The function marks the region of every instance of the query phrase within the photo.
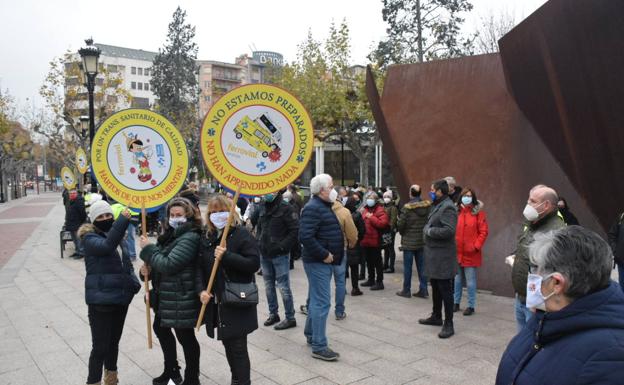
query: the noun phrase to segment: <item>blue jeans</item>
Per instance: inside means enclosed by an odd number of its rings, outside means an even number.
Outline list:
[[[416,264],[419,281],[419,291],[428,295],[427,279],[424,273],[424,248],[420,248],[416,250],[403,250],[403,261],[404,269],[403,292],[411,292],[412,268],[414,260],[416,260]]]
[[[347,262],[346,250],[345,252],[340,265],[332,265],[335,285],[335,314],[340,315],[344,314],[345,310],[346,284],[346,260]]]
[[[70,231],[71,235],[73,243],[74,243],[75,253],[79,255],[84,256],[84,252],[83,245],[79,238],[77,234],[77,231]]]
[[[517,323],[517,331],[520,332],[526,325],[530,319],[534,315],[526,306],[526,305],[520,302],[516,294],[515,303],[515,315]]]
[[[460,304],[462,295],[463,279],[463,273],[465,273],[466,279],[466,283],[468,295],[468,307],[474,309],[476,304],[477,280],[477,267],[463,267],[459,266],[458,273],[455,278],[454,291],[454,304]]]
[[[126,244],[130,259],[136,259],[135,235],[136,231],[135,224],[129,223],[127,230]]]
[[[308,281],[308,295],[309,299],[308,314],[305,325],[304,334],[311,345],[313,351],[321,351],[327,348],[328,344],[326,333],[326,324],[329,311],[331,304],[331,280],[333,269],[333,265],[322,263],[313,263],[304,262],[304,268]]]
[[[624,263],[620,262],[621,263],[615,263],[617,264],[618,272],[618,280],[621,287],[624,292]]]
[[[289,255],[282,255],[269,258],[261,257],[261,263],[268,305],[270,314],[274,315],[278,315],[278,302],[276,290],[276,285],[280,291],[285,310],[286,319],[291,320],[295,319],[294,315],[295,313],[292,293],[290,288],[289,277]]]

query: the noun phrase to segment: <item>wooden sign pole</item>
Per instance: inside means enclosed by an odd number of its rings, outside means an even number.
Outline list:
[[[145,298],[146,312],[147,333],[148,345],[148,349],[152,349],[152,332],[151,317],[150,302],[150,298],[149,291],[150,293],[148,275],[144,275],[144,288],[146,296]],[[145,202],[143,201],[141,205],[141,228],[142,236],[147,236],[146,221],[146,215]]]
[[[227,223],[222,235],[220,243],[220,247],[226,247],[226,242],[227,238],[231,225],[233,219],[236,214],[236,203],[240,195],[241,184],[239,184],[236,191],[229,214]],[[206,291],[210,293],[214,284],[215,277],[220,263],[220,259],[216,258],[215,259],[207,287]],[[202,304],[200,312],[199,317],[196,324],[196,330],[199,331],[202,321],[204,317],[207,304]]]

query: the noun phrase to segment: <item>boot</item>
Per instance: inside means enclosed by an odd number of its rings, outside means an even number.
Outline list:
[[[105,369],[104,372],[104,385],[116,385],[119,383],[118,378],[118,372],[116,371],[110,371]]]
[[[442,326],[443,322],[441,316],[437,316],[432,313],[430,317],[425,319],[420,319],[418,320],[419,324],[437,326]]]
[[[444,323],[442,330],[438,335],[439,338],[443,339],[451,337],[454,333],[453,321],[445,320]]]
[[[370,287],[374,285],[376,283],[373,280],[369,279],[367,281],[360,284],[360,286],[366,287]]]
[[[89,383],[91,384],[87,383],[86,385],[101,385],[101,382],[96,382],[98,383]]]
[[[189,369],[188,366],[185,370],[184,381],[180,384],[183,385],[200,385],[199,378],[199,370],[195,369]]]
[[[158,377],[152,380],[153,385],[167,385],[171,379],[176,385],[181,385],[183,380],[180,372],[180,368],[177,362],[173,368],[168,368],[165,366],[164,372]]]

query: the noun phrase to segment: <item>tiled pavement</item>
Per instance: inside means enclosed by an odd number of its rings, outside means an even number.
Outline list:
[[[400,298],[394,294],[401,286],[401,253],[398,253],[397,273],[385,275],[385,291],[371,292],[366,289],[363,297],[347,297],[347,319],[340,321],[329,318],[328,333],[331,348],[341,353],[341,360],[332,364],[312,359],[303,334],[304,315],[297,314],[298,328],[278,332],[262,326],[249,337],[249,347],[252,365],[252,380],[254,384],[425,384],[438,385],[451,384],[478,385],[493,384],[499,359],[515,329],[512,300],[480,293],[475,316],[465,317],[458,313],[455,321],[456,335],[448,340],[437,339],[439,328],[419,326],[416,319],[429,315],[431,304],[430,300]],[[0,206],[0,299],[0,385],[69,385],[85,383],[90,345],[90,337],[83,289],[84,269],[83,262],[60,258],[58,236],[64,215],[60,194],[44,194]],[[147,385],[162,370],[162,354],[157,344],[150,352],[146,347],[144,306],[139,293],[131,305],[120,347],[119,367],[121,384]],[[208,338],[203,330],[197,335],[202,348],[201,362],[202,384],[230,384],[230,376],[222,345]],[[307,286],[302,267],[298,261],[291,277],[297,309],[305,301]],[[262,295],[258,310],[261,323],[267,316],[266,303]]]

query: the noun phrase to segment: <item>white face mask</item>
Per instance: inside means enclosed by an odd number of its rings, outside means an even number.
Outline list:
[[[260,203],[261,199],[260,197],[254,197],[254,199],[253,199],[255,203]]]
[[[385,197],[387,198],[383,198],[383,201],[387,204],[389,204],[391,202],[391,198]]]
[[[331,202],[335,202],[337,198],[338,194],[336,190],[332,188],[329,194],[329,201]]]
[[[543,277],[537,274],[528,274],[527,285],[526,307],[530,309],[534,309],[534,308],[546,311],[545,305],[545,301],[555,294],[554,291],[545,297],[543,295],[541,292],[541,288],[542,282],[552,277],[553,274]]]
[[[187,218],[185,217],[170,217],[169,220],[169,225],[174,229],[178,228],[181,224],[183,224],[187,222]]]
[[[218,229],[220,230],[224,228],[226,226],[229,215],[229,212],[225,211],[223,212],[215,212],[210,214],[209,219],[212,224]]]
[[[524,209],[523,212],[524,217],[529,221],[532,222],[536,221],[539,217],[540,214],[535,207],[534,207],[529,204],[527,204]],[[545,203],[546,202],[543,202],[536,207],[539,207]]]

